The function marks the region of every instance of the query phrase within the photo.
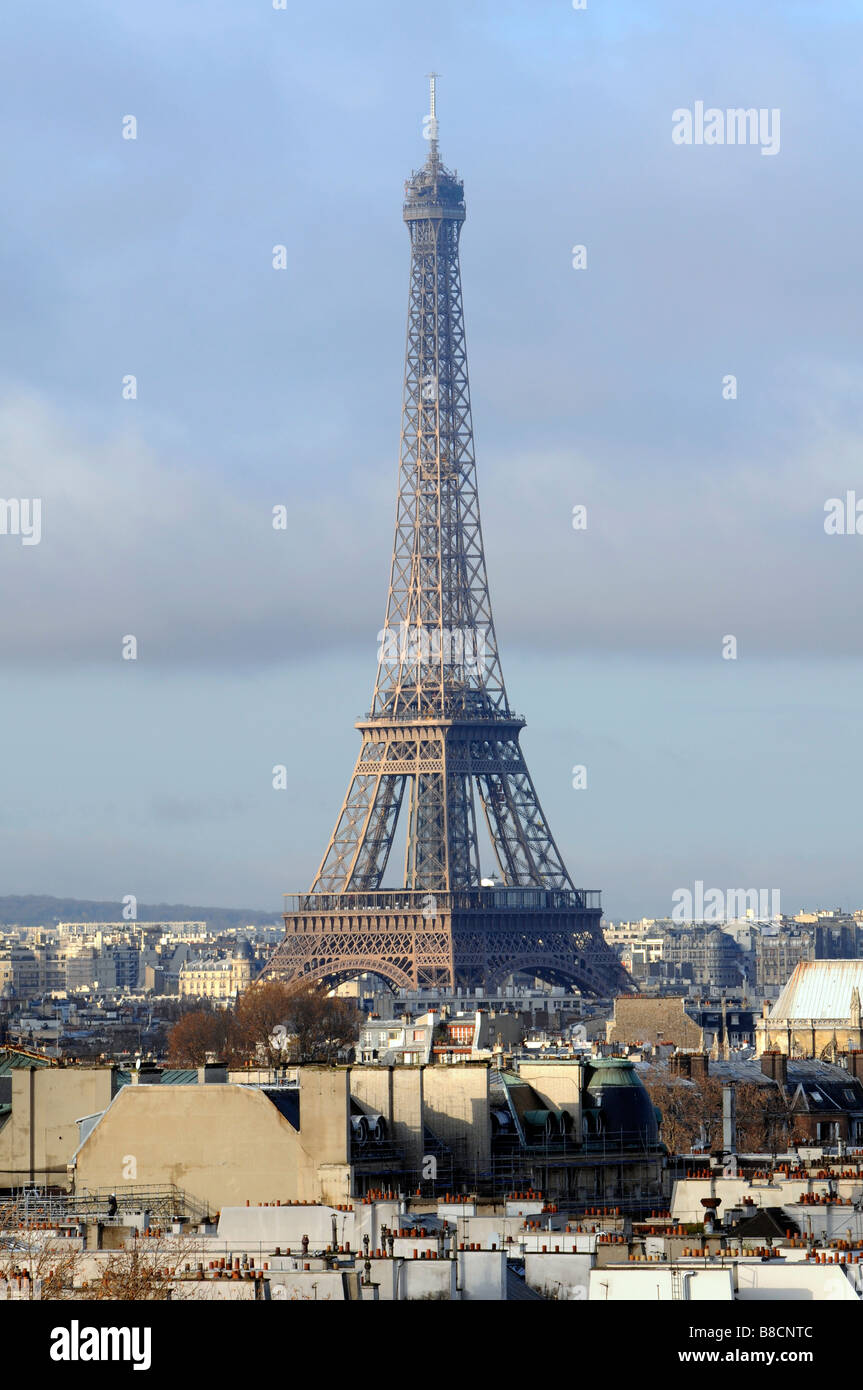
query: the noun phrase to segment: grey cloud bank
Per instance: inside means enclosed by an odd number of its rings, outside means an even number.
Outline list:
[[[8,661],[42,666],[115,662],[125,633],[137,636],[141,659],[160,667],[255,668],[354,646],[376,658],[394,500],[395,469],[383,461],[374,480],[362,475],[334,489],[324,472],[315,491],[284,481],[278,493],[170,463],[129,432],[87,442],[43,402],[21,399],[0,403],[0,449],[18,479],[38,483],[52,527],[38,549],[28,550],[0,534],[0,575],[19,597],[0,611],[0,643]],[[643,452],[641,472],[631,474],[614,448],[493,456],[479,462],[495,608],[502,641],[540,652],[568,649],[703,655],[715,649],[723,632],[740,632],[751,655],[857,655],[858,559],[854,547],[835,547],[824,530],[825,503],[845,481],[859,476],[862,440],[854,427],[811,418],[809,398],[792,404],[798,421],[792,452],[780,458],[775,442],[768,457],[693,460],[687,473],[667,458]],[[574,531],[569,520],[575,504],[585,506],[585,528]],[[272,508],[284,501],[287,528],[274,529]]]

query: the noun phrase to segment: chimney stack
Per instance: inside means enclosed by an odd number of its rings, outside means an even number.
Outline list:
[[[787,1085],[787,1056],[779,1051],[763,1052],[761,1059],[762,1073],[783,1086]]]
[[[693,1053],[690,1060],[691,1066],[690,1076],[693,1081],[702,1081],[707,1079],[709,1074],[709,1060],[708,1053]]]
[[[225,1084],[228,1080],[227,1068],[223,1063],[210,1062],[198,1067],[198,1084]]]
[[[723,1149],[726,1162],[736,1156],[736,1101],[734,1083],[725,1082],[723,1086],[722,1100],[723,1104]]]
[[[162,1075],[162,1069],[151,1062],[138,1061],[131,1073],[131,1081],[133,1085],[156,1084],[161,1083]]]
[[[846,1055],[846,1063],[847,1069],[850,1075],[862,1081],[863,1081],[863,1050],[851,1050]]]

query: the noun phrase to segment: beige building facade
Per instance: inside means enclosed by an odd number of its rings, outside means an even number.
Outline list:
[[[349,1076],[347,1069],[299,1068],[299,1114],[282,1102],[286,1088],[261,1088],[227,1083],[181,1086],[155,1084],[124,1086],[73,1156],[68,1173],[75,1193],[120,1189],[131,1184],[145,1188],[163,1188],[172,1184],[213,1213],[226,1206],[297,1200],[345,1203],[350,1193]]]
[[[224,955],[187,960],[182,966],[179,973],[179,993],[181,997],[206,998],[228,1002],[234,999],[250,985],[253,975],[253,956],[247,942],[241,942],[231,955]]]
[[[117,1072],[111,1068],[34,1066],[13,1069],[4,1080],[11,1083],[8,1088],[11,1108],[0,1121],[0,1189],[27,1186],[57,1186],[65,1188],[68,1180],[67,1166],[80,1142],[78,1119],[107,1109],[117,1089]]]

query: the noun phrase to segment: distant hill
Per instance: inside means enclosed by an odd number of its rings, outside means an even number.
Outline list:
[[[122,921],[122,905],[115,900],[108,902],[34,895],[16,896],[0,896],[0,925],[47,926],[59,922]],[[170,904],[146,904],[139,902],[137,908],[137,921],[205,921],[213,933],[247,925],[281,925],[279,912]]]

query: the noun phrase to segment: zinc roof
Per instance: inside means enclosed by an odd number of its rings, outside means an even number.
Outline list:
[[[14,1069],[23,1069],[50,1066],[50,1059],[23,1051],[9,1049],[0,1051],[0,1075],[5,1075]]]
[[[198,1083],[198,1073],[196,1069],[162,1069],[160,1085],[185,1085]],[[131,1073],[126,1070],[120,1070],[117,1075],[117,1085],[131,1084]]]
[[[863,959],[799,961],[770,1014],[771,1021],[781,1019],[805,1019],[809,1018],[847,1020],[850,1016],[852,992],[856,986],[863,1001]]]

